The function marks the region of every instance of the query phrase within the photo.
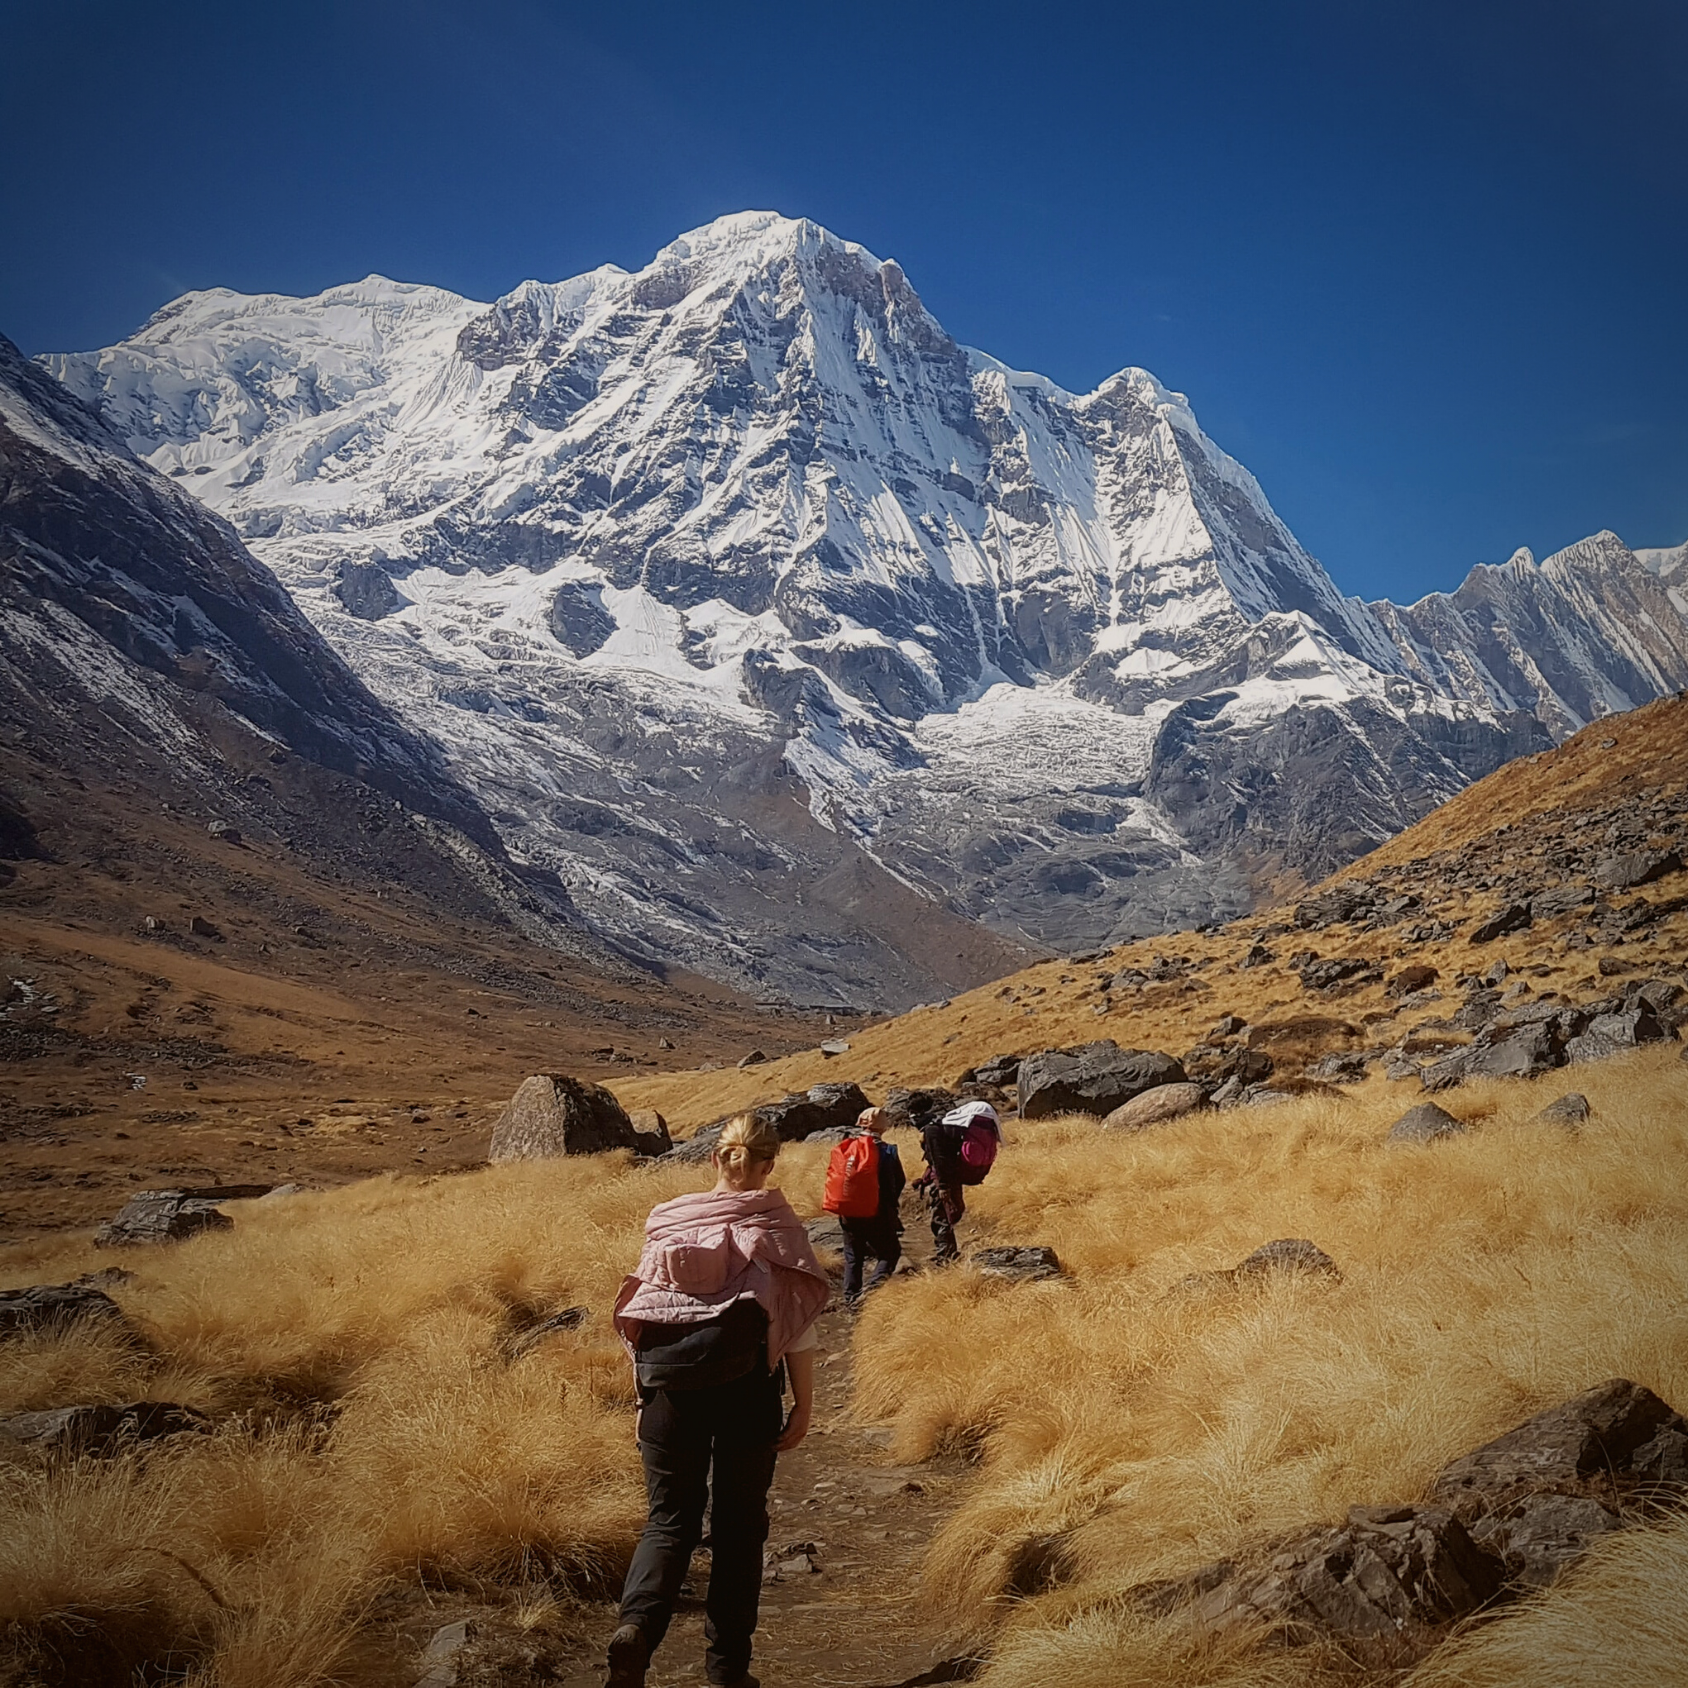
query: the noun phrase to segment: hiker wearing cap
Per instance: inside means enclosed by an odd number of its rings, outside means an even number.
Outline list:
[[[986,1101],[965,1101],[922,1130],[920,1143],[927,1168],[915,1185],[924,1192],[930,1205],[935,1264],[950,1263],[960,1257],[954,1228],[965,1213],[964,1187],[984,1182],[1003,1139],[997,1111]]]
[[[845,1266],[842,1295],[846,1309],[856,1311],[865,1293],[879,1286],[893,1274],[901,1255],[900,1197],[907,1181],[896,1146],[882,1140],[890,1116],[882,1107],[863,1109],[852,1132],[834,1148],[828,1164],[823,1207],[840,1218]],[[877,1262],[864,1288],[863,1269],[868,1256]]]
[[[812,1413],[816,1319],[829,1299],[830,1282],[813,1254],[804,1227],[780,1190],[765,1187],[780,1148],[778,1132],[757,1114],[729,1120],[711,1157],[718,1175],[713,1190],[675,1197],[650,1211],[638,1269],[625,1280],[615,1306],[614,1324],[633,1361],[639,1406],[638,1436],[650,1511],[624,1584],[619,1626],[609,1642],[607,1688],[643,1688],[650,1657],[665,1635],[710,1506],[711,1563],[706,1601],[706,1681],[722,1688],[757,1688],[749,1666],[758,1614],[763,1548],[770,1526],[766,1499],[778,1455],[803,1441]],[[789,1417],[782,1408],[787,1379],[794,1398]]]

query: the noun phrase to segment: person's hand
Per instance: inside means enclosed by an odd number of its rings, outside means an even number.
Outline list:
[[[792,1451],[804,1440],[810,1427],[811,1411],[810,1407],[794,1405],[787,1419],[782,1433],[775,1444],[775,1452],[780,1453]]]

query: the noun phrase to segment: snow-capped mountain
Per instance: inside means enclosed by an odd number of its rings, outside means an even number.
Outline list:
[[[151,463],[229,519],[374,691],[438,742],[520,860],[555,874],[602,929],[651,954],[788,996],[890,1001],[794,878],[825,827],[925,899],[1011,934],[1066,948],[1237,912],[1263,873],[1321,873],[1373,845],[1505,758],[1688,680],[1688,596],[1679,554],[1639,560],[1606,534],[1535,567],[1526,554],[1408,609],[1345,598],[1277,517],[1255,479],[1202,433],[1185,399],[1133,368],[1081,396],[955,344],[898,268],[808,222],[748,212],[682,236],[635,275],[610,266],[560,284],[526,283],[492,305],[375,277],[307,299],[208,292],[183,296],[118,347],[42,360]]]

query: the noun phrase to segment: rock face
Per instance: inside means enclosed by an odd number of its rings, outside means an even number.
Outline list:
[[[271,1185],[248,1185],[137,1192],[117,1215],[97,1230],[94,1241],[98,1247],[125,1246],[182,1240],[204,1231],[233,1228],[234,1220],[221,1211],[222,1203],[259,1198],[271,1191]]]
[[[1215,1562],[1182,1579],[1139,1586],[1132,1594],[1139,1605],[1155,1613],[1183,1613],[1199,1627],[1218,1635],[1264,1626],[1289,1645],[1334,1641],[1359,1662],[1398,1667],[1423,1655],[1459,1620],[1471,1617],[1505,1594],[1549,1584],[1603,1535],[1622,1526],[1641,1498],[1680,1500],[1688,1483],[1688,1422],[1650,1391],[1621,1378],[1598,1386],[1539,1415],[1444,1468],[1421,1504],[1351,1507],[1345,1526],[1312,1528],[1254,1560]]]
[[[208,291],[178,299],[118,346],[44,361],[150,463],[230,521],[374,688],[445,750],[524,862],[557,864],[599,931],[758,991],[880,1003],[934,994],[922,933],[875,945],[845,909],[783,896],[794,864],[834,836],[873,847],[832,861],[867,877],[877,857],[939,907],[1069,950],[1236,911],[1250,899],[1250,869],[1287,849],[1311,872],[1335,870],[1483,772],[1592,718],[1688,682],[1688,628],[1677,591],[1607,533],[1537,565],[1526,553],[1408,608],[1346,599],[1278,517],[1254,478],[1202,432],[1185,398],[1131,367],[1082,396],[961,347],[926,309],[902,269],[806,221],[748,212],[689,231],[634,275],[610,266],[559,283],[528,282],[492,304],[374,277],[306,300]],[[800,793],[824,821],[800,837],[768,820]],[[655,777],[677,748],[698,776],[681,788]],[[403,606],[356,581],[386,574]]]
[[[560,1074],[541,1074],[526,1078],[495,1123],[489,1153],[491,1162],[599,1153],[624,1148],[641,1152],[640,1133],[613,1094],[601,1086]]]
[[[1432,1484],[1432,1498],[1467,1521],[1474,1539],[1503,1559],[1509,1579],[1531,1587],[1549,1584],[1600,1535],[1621,1527],[1627,1504],[1645,1494],[1680,1497],[1688,1481],[1688,1422],[1650,1389],[1616,1378],[1545,1411],[1445,1467]]]
[[[101,1290],[85,1285],[67,1284],[52,1286],[44,1285],[0,1292],[0,1340],[65,1326],[82,1319],[123,1322],[124,1316],[116,1302]]]
[[[1185,1610],[1200,1627],[1220,1635],[1264,1627],[1292,1646],[1336,1637],[1348,1643],[1386,1644],[1399,1656],[1425,1652],[1450,1624],[1479,1610],[1499,1592],[1505,1576],[1498,1558],[1476,1544],[1459,1520],[1442,1507],[1353,1507],[1345,1527],[1317,1529],[1285,1544],[1258,1567],[1219,1562],[1182,1581],[1137,1590],[1139,1602],[1158,1612]]]
[[[1205,1105],[1209,1094],[1201,1084],[1186,1081],[1159,1085],[1143,1092],[1110,1112],[1101,1123],[1104,1130],[1136,1131],[1177,1119]]]
[[[1389,1141],[1397,1143],[1428,1143],[1442,1138],[1465,1133],[1468,1129],[1463,1123],[1435,1104],[1426,1102],[1417,1105],[1402,1116],[1390,1130]]]
[[[1043,1051],[1023,1058],[1018,1071],[1019,1111],[1023,1118],[1034,1119],[1068,1111],[1107,1115],[1150,1088],[1186,1082],[1185,1070],[1176,1058],[1157,1052],[1121,1048],[1110,1039],[1072,1048]]]

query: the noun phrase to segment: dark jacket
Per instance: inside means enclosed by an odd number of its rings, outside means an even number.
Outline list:
[[[906,1184],[906,1175],[896,1146],[881,1139],[879,1143],[878,1167],[879,1189],[879,1205],[876,1217],[881,1223],[887,1223],[900,1230],[900,1199]]]

